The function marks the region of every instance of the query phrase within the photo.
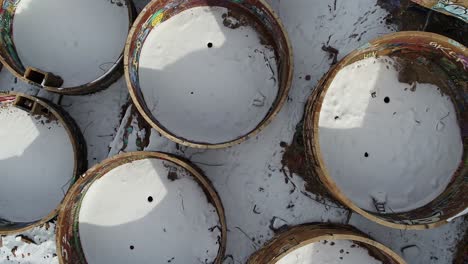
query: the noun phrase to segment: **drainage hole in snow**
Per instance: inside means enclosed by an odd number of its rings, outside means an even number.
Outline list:
[[[213,43],[209,42],[207,45],[208,48],[212,48],[213,47]]]
[[[390,102],[390,98],[389,97],[385,97],[384,100],[384,102],[388,104]]]
[[[153,198],[154,197],[150,196],[147,198],[148,202],[151,202],[149,203],[153,202]]]
[[[339,118],[339,116],[335,116],[335,118],[333,119],[338,120]]]
[[[130,245],[130,250],[134,250],[134,246],[132,245]]]
[[[368,152],[365,152],[364,156],[367,158],[368,156],[369,158],[369,156]]]
[[[193,95],[194,93],[195,92],[191,92],[189,93]]]

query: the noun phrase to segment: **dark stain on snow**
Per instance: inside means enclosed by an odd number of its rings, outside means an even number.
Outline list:
[[[177,172],[173,171],[171,171],[167,174],[169,175],[167,176],[170,181],[174,181],[178,179],[178,176]]]
[[[468,29],[468,23],[465,23],[461,20],[438,12],[434,12],[415,3],[409,0],[377,0],[377,5],[388,11],[389,15],[385,18],[385,22],[388,26],[392,24],[397,26],[398,31],[409,31],[413,30],[420,31],[426,31],[441,34],[453,39],[465,45],[468,43],[468,34],[465,33]]]
[[[281,170],[285,177],[285,183],[289,185],[289,181],[293,185],[292,194],[296,189],[294,182],[288,180],[296,175],[302,178],[305,182],[305,191],[300,190],[303,195],[316,202],[323,204],[326,208],[330,207],[343,209],[339,205],[335,203],[325,188],[320,182],[317,176],[313,174],[313,170],[308,167],[303,139],[303,120],[296,127],[296,132],[290,145],[282,141],[280,145],[283,149],[282,166]],[[314,196],[310,194],[316,194]]]
[[[270,220],[269,228],[270,228],[275,234],[280,233],[288,229],[289,227],[287,221],[279,217],[275,216]]]
[[[321,49],[324,51],[328,53],[330,61],[331,59],[332,61],[331,65],[335,65],[338,61],[337,57],[338,59],[339,50],[329,45],[323,45]]]
[[[15,237],[18,239],[19,237],[21,241],[28,244],[38,244],[35,242],[30,238],[25,235],[19,235]]]
[[[253,212],[255,214],[260,214],[262,213],[257,210],[257,205],[254,205]]]
[[[18,248],[18,246],[14,246],[11,250],[11,254],[12,253],[14,257],[18,257],[16,255],[16,252]]]

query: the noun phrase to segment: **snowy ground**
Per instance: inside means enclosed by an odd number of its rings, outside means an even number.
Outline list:
[[[440,228],[426,231],[405,231],[389,229],[375,224],[332,203],[323,204],[314,200],[314,195],[305,191],[303,180],[296,175],[288,176],[287,168],[282,168],[281,160],[284,149],[279,143],[291,142],[297,125],[301,120],[305,102],[317,81],[329,68],[332,61],[328,53],[322,50],[322,46],[329,45],[339,50],[338,59],[369,40],[395,30],[384,22],[387,12],[376,5],[376,0],[357,0],[351,1],[335,0],[268,0],[283,21],[293,43],[295,63],[294,83],[288,101],[276,119],[259,135],[240,145],[225,150],[198,150],[178,146],[164,138],[138,121],[134,108],[126,105],[128,99],[124,79],[120,80],[105,91],[93,95],[74,97],[64,96],[59,103],[73,116],[83,131],[88,146],[90,166],[121,151],[150,150],[169,152],[186,157],[205,171],[220,195],[225,207],[229,232],[225,264],[244,263],[250,254],[259,248],[279,230],[284,226],[310,222],[349,223],[359,228],[404,257],[410,264],[451,263],[456,245],[468,226],[467,220],[458,219]],[[41,264],[58,262],[55,252],[54,225],[49,223],[48,227],[38,228],[20,235],[2,237],[0,241],[0,264],[22,263]],[[10,89],[36,94],[35,89],[17,81],[4,69],[0,74],[0,87],[5,90]],[[59,102],[60,97],[42,92],[38,94]],[[134,1],[140,11],[147,0]],[[149,145],[144,142],[149,136]]]

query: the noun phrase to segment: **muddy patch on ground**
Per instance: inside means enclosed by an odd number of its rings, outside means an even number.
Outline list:
[[[389,15],[385,19],[385,23],[389,25],[396,25],[399,31],[407,31],[411,30],[432,32],[443,35],[458,41],[466,46],[468,43],[468,23],[465,23],[461,20],[423,7],[409,0],[378,0],[377,5],[388,11]]]
[[[303,137],[303,119],[296,127],[296,131],[291,144],[288,145],[286,142],[281,142],[280,144],[284,151],[282,159],[282,171],[285,177],[285,182],[288,183],[290,178],[292,178],[294,174],[302,178],[305,182],[305,188],[306,192],[301,191],[301,193],[314,200],[327,206],[339,207],[339,203],[335,200],[332,197],[320,181],[318,176],[314,172],[311,166],[309,166],[306,156],[306,152]],[[314,194],[317,197],[312,197],[310,193]]]

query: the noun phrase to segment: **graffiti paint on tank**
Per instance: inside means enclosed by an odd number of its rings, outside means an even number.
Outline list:
[[[152,29],[163,21],[164,17],[164,9],[161,9],[155,13],[145,22],[141,28],[136,41],[136,47],[133,52],[133,56],[130,74],[130,77],[133,83],[138,83],[138,63],[141,50],[144,42]]]
[[[460,18],[466,22],[468,22],[468,4],[465,0],[464,6],[462,3],[455,3],[451,1],[441,1],[432,8],[436,10],[440,9],[440,10],[448,12]]]
[[[16,9],[16,7],[20,0],[3,0],[0,10],[0,39],[3,43],[3,45],[0,45],[0,51],[1,55],[5,60],[9,61],[12,66],[16,67],[20,72],[25,70],[18,56],[12,39],[13,25],[13,20]]]
[[[456,17],[463,20],[463,21],[468,22],[468,0],[411,0],[414,2],[423,6],[434,10],[440,12]]]
[[[442,52],[447,56],[451,57],[457,61],[455,62],[458,62],[462,64],[464,69],[468,69],[468,58],[462,55],[457,53],[450,48],[448,47],[444,47],[438,43],[436,42],[431,42],[430,45],[432,47],[436,49],[436,50],[440,50]]]

